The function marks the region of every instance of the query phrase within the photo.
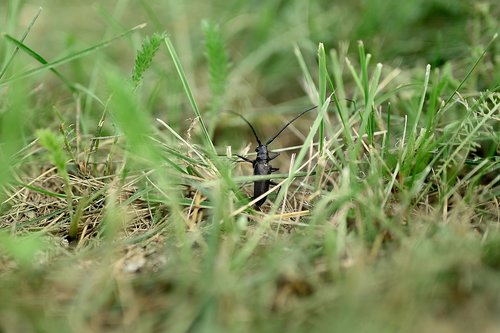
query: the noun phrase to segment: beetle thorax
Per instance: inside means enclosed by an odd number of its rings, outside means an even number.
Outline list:
[[[259,145],[256,149],[257,155],[256,160],[259,161],[268,161],[269,159],[267,147],[266,145]]]

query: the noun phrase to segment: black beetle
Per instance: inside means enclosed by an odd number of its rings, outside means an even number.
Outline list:
[[[255,160],[251,160],[238,154],[238,157],[247,162],[252,163],[254,171],[254,175],[269,175],[274,172],[280,170],[271,166],[269,162],[279,156],[279,153],[272,153],[275,155],[270,156],[267,146],[271,143],[293,122],[304,114],[316,108],[318,106],[314,106],[300,113],[291,120],[270,139],[264,144],[261,142],[252,124],[244,117],[240,114],[230,111],[229,112],[242,118],[250,127],[256,139],[258,145],[256,149],[257,156]],[[258,180],[254,182],[254,190],[253,199],[255,199],[268,191],[271,184],[277,185],[267,178],[266,180]],[[267,195],[255,203],[256,207],[259,207],[266,201]]]

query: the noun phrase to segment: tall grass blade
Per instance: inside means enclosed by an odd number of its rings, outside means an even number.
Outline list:
[[[16,45],[16,49],[20,49],[33,58],[42,64],[47,66],[48,61],[42,56],[30,48],[21,41],[19,41],[8,34],[4,34],[4,37],[9,41]],[[54,68],[48,69],[55,74],[72,92],[76,92],[76,88],[74,88],[72,83],[68,79],[64,77],[64,75]]]
[[[64,64],[72,61],[95,52],[98,50],[108,46],[117,40],[122,38],[136,31],[145,27],[145,24],[141,24],[119,35],[100,43],[93,46],[66,56],[42,66],[29,70],[8,79],[4,80],[0,82],[0,86],[3,86],[12,82],[29,77],[50,69],[55,68]]]
[[[328,74],[326,64],[326,58],[324,46],[321,42],[318,48],[318,63],[319,69],[318,67],[319,77],[319,96],[318,105],[323,105],[326,100],[326,94],[327,80]],[[320,155],[323,155],[324,149],[324,142],[325,138],[324,129],[324,120],[322,120],[320,124],[319,131],[319,147]]]
[[[294,50],[294,52],[297,59],[302,72],[303,73],[308,94],[313,103],[319,100],[319,93],[313,80],[309,70],[302,54],[299,47],[295,45]]]
[[[171,41],[169,37],[165,37],[164,40],[178,74],[183,86],[185,92],[202,129],[204,144],[210,148],[211,153],[216,154],[216,150],[214,146],[209,133],[206,127],[195,99],[189,84],[186,77],[185,73],[179,58]]]
[[[481,54],[477,59],[473,65],[457,87],[445,102],[440,110],[444,110],[445,108],[451,101],[456,94],[461,88],[484,57],[489,48],[493,45],[498,36],[498,33],[495,33],[494,35],[486,46]]]
[[[373,142],[373,132],[369,127],[371,123],[372,115],[374,111],[374,103],[379,81],[380,79],[382,68],[382,64],[378,63],[376,67],[371,82],[367,91],[367,95],[365,97],[365,103],[364,110],[361,115],[361,119],[362,119],[358,135],[361,137],[367,133],[370,144]],[[363,140],[357,140],[355,147],[355,152],[359,154]]]
[[[13,85],[7,92],[4,97],[10,102],[2,107],[2,112],[0,112],[0,165],[2,166],[0,169],[0,203],[3,196],[3,186],[12,180],[13,172],[13,168],[20,159],[17,153],[24,147],[25,130],[27,125],[26,120],[31,118],[30,112],[31,106],[27,98],[28,90],[21,81]]]
[[[42,9],[41,7],[40,7],[37,12],[29,23],[27,28],[20,40],[20,43],[23,43],[26,38],[31,30],[34,24],[38,18],[41,13]],[[6,60],[5,64],[0,72],[0,80],[5,74],[16,55],[19,50],[19,47],[16,47],[13,51],[11,55]]]

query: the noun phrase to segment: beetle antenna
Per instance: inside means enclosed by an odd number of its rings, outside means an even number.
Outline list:
[[[266,146],[273,142],[289,125],[300,117],[304,114],[318,107],[316,106],[314,106],[302,112],[296,116],[291,120],[280,130],[270,139],[267,141]]]
[[[248,124],[252,131],[254,135],[259,146],[262,145],[262,144],[254,128],[250,122],[243,116],[240,114],[233,111],[226,111],[228,112],[238,116],[242,119]]]

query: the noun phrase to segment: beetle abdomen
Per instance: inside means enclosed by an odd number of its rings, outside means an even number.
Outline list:
[[[260,180],[254,182],[254,194],[253,199],[254,199],[260,196],[264,193],[268,191],[270,186],[270,180]],[[272,171],[272,167],[268,163],[264,163],[255,163],[254,168],[254,175],[269,175]],[[265,201],[267,197],[267,196],[258,201],[255,205],[259,208]]]
[[[257,198],[258,197],[269,190],[270,185],[270,181],[268,180],[261,180],[263,181],[258,181],[254,182],[254,195],[253,199]],[[260,207],[266,200],[267,196],[266,196],[261,199],[254,204],[258,207]]]

